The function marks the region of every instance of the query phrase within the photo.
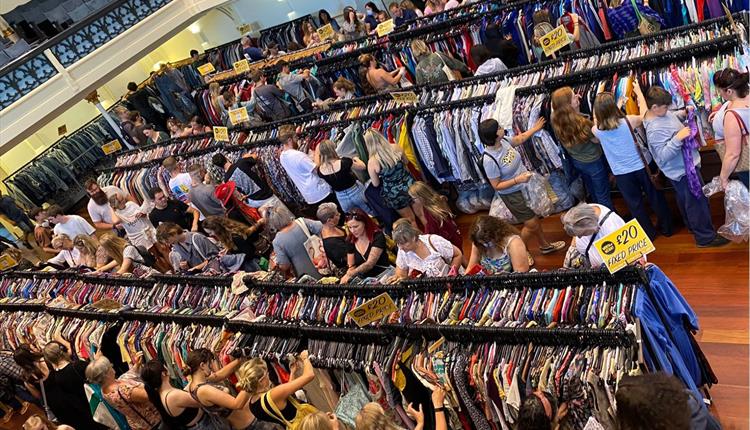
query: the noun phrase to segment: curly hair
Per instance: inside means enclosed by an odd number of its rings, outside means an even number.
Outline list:
[[[492,246],[501,246],[509,236],[519,234],[517,230],[510,224],[496,217],[484,215],[477,218],[470,230],[470,236],[473,244],[483,251]]]
[[[551,102],[553,111],[552,112],[551,120],[554,132],[562,144],[566,147],[571,147],[588,141],[593,138],[593,134],[591,130],[593,122],[575,110],[571,105],[574,95],[573,90],[569,87],[565,87],[557,89],[553,92]]]
[[[625,376],[620,383],[616,394],[617,414],[616,418],[619,430],[639,430],[643,429],[656,430],[686,430],[690,428],[689,394],[679,380],[673,376],[662,373],[653,373],[635,377]]]
[[[245,240],[251,233],[251,228],[245,224],[231,219],[219,216],[210,216],[205,219],[203,223],[203,229],[212,231],[214,236],[218,239],[225,248],[230,251],[236,250],[236,246],[233,240],[233,236],[238,236]]]

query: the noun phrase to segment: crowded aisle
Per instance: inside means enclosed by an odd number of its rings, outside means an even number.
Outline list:
[[[747,1],[733,1],[721,10],[700,1],[675,15],[671,1],[595,8],[589,3],[435,1],[347,7],[335,18],[325,10],[265,29],[204,53],[190,51],[193,62],[164,66],[145,83],[129,85],[127,102],[114,108],[122,147],[92,168],[71,173],[84,185],[86,197],[73,206],[49,197],[61,186],[33,187],[55,176],[48,168],[29,182],[12,179],[0,206],[12,231],[0,243],[11,269],[0,273],[0,428],[49,429],[423,429],[747,429],[748,213],[750,99]],[[558,24],[562,30],[555,50],[547,45]],[[207,62],[218,72],[212,76],[197,72]],[[247,59],[244,72],[228,65]]]

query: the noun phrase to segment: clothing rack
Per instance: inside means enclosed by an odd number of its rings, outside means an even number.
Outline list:
[[[228,287],[231,286],[232,281],[232,277],[218,277],[194,275],[171,275],[154,273],[150,276],[154,281],[165,284],[186,284],[198,286]]]
[[[74,318],[91,320],[106,321],[115,321],[120,319],[120,312],[110,312],[98,311],[82,310],[66,308],[53,307],[47,306],[44,311],[50,315],[57,316],[70,317]]]
[[[218,327],[222,326],[225,322],[224,317],[213,315],[199,315],[175,313],[170,312],[158,313],[148,312],[133,310],[127,310],[119,312],[119,316],[124,320],[135,321],[143,321],[177,323],[182,325],[197,324]]]

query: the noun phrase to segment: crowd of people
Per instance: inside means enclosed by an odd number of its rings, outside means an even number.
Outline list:
[[[27,410],[33,403],[45,413],[32,415],[23,425],[23,430],[170,429],[232,430],[261,429],[341,430],[351,428],[332,412],[321,411],[303,400],[305,389],[314,389],[316,373],[307,350],[276,364],[275,374],[283,365],[289,376],[273,384],[266,361],[260,358],[239,358],[223,364],[210,349],[198,348],[187,353],[184,372],[189,382],[184,386],[175,383],[164,363],[156,359],[145,362],[141,353],[124,373],[99,349],[94,357],[86,361],[76,356],[68,340],[58,333],[45,345],[22,344],[14,351],[0,351],[0,401]],[[658,429],[720,429],[718,422],[702,408],[695,396],[674,377],[660,373],[638,376],[624,376],[616,392],[616,412],[612,412],[618,428],[635,430]],[[536,391],[527,396],[520,406],[515,429],[520,430],[558,429],[567,415],[567,405],[548,392]],[[400,428],[381,404],[362,400],[348,405],[360,408],[352,411],[356,430],[390,430]],[[434,416],[428,420],[438,430],[448,430],[447,412],[449,385],[436,384],[429,399]],[[425,405],[409,403],[404,409],[415,430],[425,429]],[[14,413],[6,411],[3,421],[7,423]]]

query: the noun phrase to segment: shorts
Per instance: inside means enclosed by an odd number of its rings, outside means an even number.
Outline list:
[[[500,194],[501,199],[518,222],[522,223],[532,219],[536,218],[536,215],[528,206],[521,190],[507,194]]]

